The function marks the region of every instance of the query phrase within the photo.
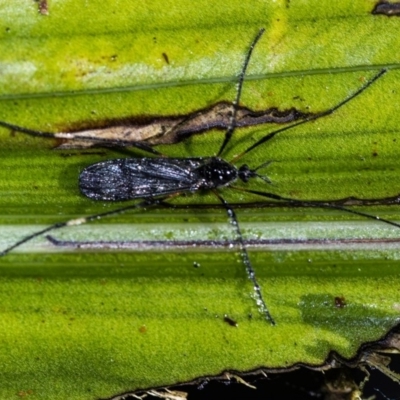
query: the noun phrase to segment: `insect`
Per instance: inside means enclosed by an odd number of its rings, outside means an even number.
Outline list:
[[[222,158],[223,153],[234,134],[236,126],[236,118],[245,76],[254,49],[265,31],[261,29],[252,42],[247,53],[238,79],[236,97],[232,104],[232,115],[221,146],[215,156],[191,158],[166,158],[154,149],[141,143],[134,143],[133,146],[152,153],[152,157],[138,157],[109,160],[90,165],[83,170],[79,177],[79,186],[81,193],[90,199],[104,201],[126,201],[140,199],[142,201],[110,211],[57,223],[23,238],[1,252],[0,256],[4,256],[12,250],[38,236],[63,227],[82,224],[111,215],[119,214],[132,209],[165,204],[175,197],[185,193],[193,193],[201,191],[212,191],[225,209],[236,234],[234,242],[240,249],[240,254],[248,276],[253,286],[254,294],[259,310],[271,324],[275,326],[275,321],[268,309],[245,245],[235,211],[225,200],[220,193],[221,189],[234,189],[278,201],[285,201],[293,205],[337,209],[357,215],[385,222],[394,226],[400,227],[397,223],[327,202],[313,201],[302,201],[281,196],[274,193],[233,186],[237,180],[245,183],[256,178],[270,184],[269,178],[257,172],[262,168],[268,167],[269,160],[254,168],[244,164],[238,166],[234,165],[240,158],[274,138],[278,134],[303,124],[330,115],[360,94],[385,74],[387,70],[381,70],[360,88],[332,108],[316,114],[310,114],[301,120],[267,134],[243,151],[232,160],[228,161]],[[36,131],[1,121],[0,126],[35,136],[55,137],[50,133]],[[122,145],[124,141],[106,141],[106,144]],[[74,138],[86,139],[75,135]]]

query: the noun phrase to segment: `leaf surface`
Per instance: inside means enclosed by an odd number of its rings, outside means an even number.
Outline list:
[[[297,363],[321,365],[332,350],[344,357],[353,357],[362,343],[378,339],[397,323],[399,314],[399,229],[339,211],[279,206],[237,208],[238,217],[264,297],[278,325],[271,327],[257,311],[251,286],[237,251],[226,246],[235,235],[222,208],[138,210],[89,224],[53,232],[58,239],[77,241],[158,241],[145,249],[89,250],[55,247],[42,237],[0,259],[1,398],[25,394],[38,399],[68,398],[73,399],[105,398],[127,391],[181,382],[227,370],[247,371],[261,367],[284,368]],[[390,67],[389,72],[361,95],[330,116],[283,133],[237,162],[255,167],[268,160],[274,161],[263,171],[274,184],[256,180],[247,187],[301,200],[380,199],[377,205],[357,205],[355,209],[392,220],[399,220],[400,209],[386,200],[399,195],[399,124],[398,18],[371,14],[374,3],[362,1],[341,2],[340,6],[327,1],[229,2],[147,1],[143,3],[76,1],[48,2],[49,15],[40,15],[37,2],[0,1],[0,120],[50,133],[95,126],[111,119],[183,115],[235,98],[235,83],[251,41],[262,26],[267,29],[251,60],[240,104],[257,111],[273,107],[316,113],[330,108],[352,94],[383,67]],[[80,171],[91,163],[122,156],[114,149],[53,151],[58,141],[0,130],[0,238],[1,248],[52,223],[111,210],[124,204],[97,203],[80,196],[77,180]],[[215,155],[221,143],[224,131],[214,129],[176,145],[156,147],[165,154],[182,157]],[[264,125],[237,130],[224,155],[228,160],[277,127]],[[173,204],[218,204],[213,194],[197,193],[172,200]],[[221,193],[232,204],[265,200],[226,187]],[[225,315],[239,323],[236,328],[223,321]],[[217,242],[207,247],[204,240]]]

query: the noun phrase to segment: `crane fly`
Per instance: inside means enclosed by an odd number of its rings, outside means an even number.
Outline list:
[[[277,201],[284,201],[292,205],[336,209],[371,219],[379,220],[396,227],[400,227],[397,223],[372,215],[327,202],[315,201],[302,201],[278,195],[274,193],[233,186],[237,181],[246,183],[256,178],[266,183],[271,183],[268,177],[257,172],[269,165],[269,160],[254,168],[244,164],[237,166],[237,160],[274,138],[278,134],[306,123],[328,116],[358,96],[386,73],[384,68],[345,99],[329,109],[316,114],[311,114],[296,122],[266,134],[260,139],[229,161],[225,160],[222,156],[236,129],[236,119],[245,76],[254,49],[265,31],[261,29],[253,40],[248,50],[241,70],[238,76],[236,97],[232,104],[231,118],[222,143],[216,155],[208,157],[184,158],[170,158],[162,156],[157,150],[143,143],[125,143],[121,140],[99,139],[99,144],[115,145],[116,146],[129,145],[151,153],[151,157],[134,157],[114,159],[96,163],[84,168],[79,177],[79,187],[82,194],[90,199],[100,201],[125,201],[141,199],[141,201],[118,209],[57,223],[24,237],[1,252],[0,256],[4,256],[21,245],[39,236],[64,227],[79,225],[111,215],[119,214],[132,209],[166,204],[170,200],[182,194],[203,191],[212,191],[225,209],[236,234],[234,244],[239,247],[241,256],[247,275],[253,286],[254,295],[259,311],[270,324],[275,325],[275,321],[268,308],[245,245],[235,211],[222,196],[221,190],[230,188]],[[0,126],[34,136],[55,137],[53,133],[37,131],[0,121]],[[75,134],[74,138],[82,140],[86,138]],[[85,139],[93,141],[93,137]]]

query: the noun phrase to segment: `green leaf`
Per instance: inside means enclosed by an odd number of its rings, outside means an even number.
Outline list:
[[[178,209],[138,210],[86,225],[53,232],[55,237],[65,240],[159,240],[164,246],[142,250],[82,250],[55,247],[42,237],[0,259],[0,356],[1,398],[26,395],[40,399],[66,398],[77,399],[103,398],[127,391],[181,382],[229,369],[284,368],[297,363],[322,364],[332,350],[344,357],[353,357],[362,343],[379,338],[398,322],[399,248],[400,229],[342,212],[323,209],[274,206],[236,209],[245,240],[261,245],[248,251],[268,306],[278,325],[271,327],[258,312],[241,258],[233,248],[174,247],[177,241],[226,241],[235,237],[223,209]],[[150,1],[143,3],[75,0],[49,3],[49,15],[40,15],[37,2],[0,2],[0,120],[49,133],[96,125],[112,119],[184,115],[236,97],[235,84],[249,46],[261,26],[267,29],[251,60],[240,104],[257,111],[274,107],[316,113],[328,109],[352,94],[384,66],[391,70],[361,95],[330,116],[285,132],[239,161],[254,167],[270,159],[274,162],[263,171],[274,185],[255,180],[249,187],[300,200],[381,199],[377,204],[355,208],[391,220],[400,220],[400,209],[384,200],[399,195],[398,40],[398,18],[371,14],[372,4],[365,2],[252,2]],[[52,223],[115,209],[123,204],[96,203],[81,196],[78,186],[78,172],[92,163],[122,156],[113,149],[53,151],[57,141],[0,130],[0,249]],[[176,145],[156,147],[169,156],[209,156],[217,153],[224,133],[214,129]],[[277,127],[267,125],[238,129],[225,155],[228,160]],[[173,204],[218,204],[213,194],[197,193],[173,200]],[[227,188],[221,191],[227,202],[245,204],[263,199]],[[232,328],[224,319],[225,314],[239,324]]]

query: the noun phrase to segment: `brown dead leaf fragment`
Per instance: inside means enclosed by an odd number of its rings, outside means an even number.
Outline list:
[[[96,127],[74,129],[70,132],[63,132],[55,133],[53,137],[64,140],[57,148],[61,149],[84,148],[99,146],[128,146],[135,142],[143,142],[150,145],[169,144],[177,143],[195,134],[200,134],[212,129],[226,130],[229,125],[232,112],[232,104],[227,102],[220,102],[211,107],[197,111],[188,115],[165,117],[157,117],[135,118],[99,122]],[[283,124],[305,118],[311,114],[302,113],[293,108],[281,111],[276,108],[271,108],[260,111],[254,111],[245,107],[238,107],[236,127],[245,127],[271,123]]]

